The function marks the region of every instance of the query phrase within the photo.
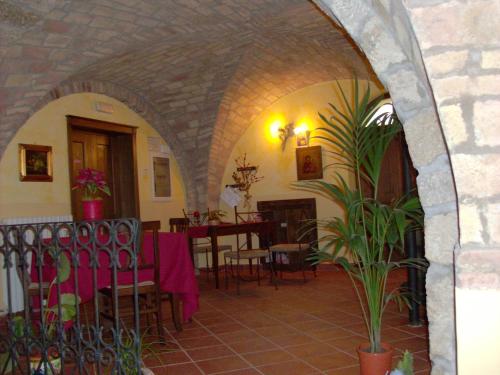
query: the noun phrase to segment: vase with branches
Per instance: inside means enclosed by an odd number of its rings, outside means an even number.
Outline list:
[[[247,156],[246,153],[234,160],[237,166],[236,171],[232,172],[232,177],[236,185],[240,191],[244,192],[244,207],[250,209],[251,207],[251,198],[250,189],[252,185],[262,180],[264,176],[258,176],[258,170],[259,166],[254,166],[250,164],[247,160]]]
[[[373,117],[383,102],[384,96],[379,96],[372,100],[369,85],[364,92],[360,92],[359,82],[355,79],[352,98],[349,98],[344,89],[338,84],[339,96],[342,102],[338,106],[330,104],[332,115],[328,117],[320,114],[323,126],[317,129],[316,138],[327,144],[330,153],[335,160],[334,165],[350,174],[356,182],[350,183],[338,170],[335,174],[335,182],[319,181],[310,181],[297,185],[307,190],[320,193],[342,207],[345,216],[315,221],[309,225],[317,227],[327,233],[319,240],[313,259],[316,264],[331,259],[342,267],[350,278],[360,305],[369,340],[368,353],[380,353],[385,351],[381,339],[382,318],[389,301],[396,301],[401,307],[407,300],[407,293],[399,287],[388,291],[388,278],[391,272],[403,267],[425,267],[426,263],[423,259],[412,259],[394,260],[395,251],[404,251],[404,235],[422,224],[423,214],[418,197],[410,195],[395,198],[391,204],[384,204],[378,198],[378,189],[383,157],[389,145],[396,135],[403,129],[395,113],[387,113]],[[363,182],[372,188],[361,189]],[[377,375],[373,370],[367,370],[370,375]],[[363,375],[363,362],[361,365]]]

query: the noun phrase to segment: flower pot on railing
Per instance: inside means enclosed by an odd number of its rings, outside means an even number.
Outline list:
[[[82,202],[83,214],[83,219],[86,220],[101,220],[104,218],[103,211],[103,200],[101,199],[96,199],[94,200],[83,200]]]
[[[215,226],[221,224],[221,223],[220,219],[210,219],[212,220],[208,220],[208,225],[211,226]]]
[[[80,190],[82,194],[83,220],[102,220],[104,216],[103,213],[103,202],[101,196],[103,194],[108,196],[112,195],[110,189],[105,180],[105,175],[103,172],[89,168],[80,169],[78,176],[76,178],[76,183],[72,188],[72,190]]]

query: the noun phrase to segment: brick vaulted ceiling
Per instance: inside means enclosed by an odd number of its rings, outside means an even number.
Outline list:
[[[0,156],[15,133],[31,114],[53,99],[69,93],[89,91],[104,93],[124,102],[150,122],[170,145],[180,165],[187,186],[190,205],[202,205],[215,198],[221,176],[232,146],[260,111],[281,97],[303,87],[327,80],[349,78],[355,74],[360,78],[374,77],[371,69],[363,56],[344,32],[307,0],[0,0]]]

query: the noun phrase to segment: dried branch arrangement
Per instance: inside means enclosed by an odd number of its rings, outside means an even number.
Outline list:
[[[260,181],[265,177],[261,176],[257,176],[259,166],[253,166],[247,161],[247,157],[246,153],[234,160],[237,166],[236,171],[232,172],[232,177],[239,190],[245,192],[244,197],[244,207],[250,209],[250,202],[251,198],[250,189],[252,185]]]

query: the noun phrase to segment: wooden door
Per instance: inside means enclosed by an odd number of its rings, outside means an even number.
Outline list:
[[[105,175],[106,180],[110,186],[110,190],[113,191],[112,165],[111,160],[111,144],[109,134],[73,129],[71,133],[71,159],[72,179],[71,183],[74,187],[76,177],[81,169],[86,168],[90,168],[102,171]],[[82,220],[82,210],[81,203],[82,194],[80,190],[72,190],[72,204],[74,220]],[[104,218],[115,218],[115,209],[113,199],[103,194],[104,206]]]
[[[138,191],[136,152],[135,144],[136,134],[136,127],[92,119],[68,115],[68,138],[69,150],[70,182],[72,186],[79,170],[83,168],[92,168],[104,172],[111,191],[111,197],[104,197],[105,205],[105,218],[140,217]],[[77,220],[82,219],[81,192],[71,191],[73,217]]]
[[[305,198],[303,199],[280,200],[270,201],[258,201],[257,206],[259,211],[272,212],[273,220],[277,221],[277,231],[275,237],[278,243],[297,243],[304,230],[305,225],[308,219],[316,219],[316,202],[314,198]],[[300,240],[302,242],[312,242],[317,240],[317,227],[309,232],[307,236]]]
[[[403,152],[405,145],[404,133],[399,133],[392,141],[389,145],[387,150],[384,156],[381,168],[378,186],[378,194],[377,199],[383,203],[388,204],[401,197],[405,194],[403,168]],[[362,190],[365,196],[371,197],[373,194],[373,188],[369,184],[362,180]],[[411,164],[409,170],[412,188],[416,188],[416,178],[417,172]]]

